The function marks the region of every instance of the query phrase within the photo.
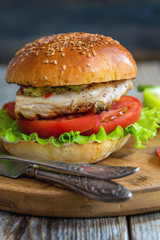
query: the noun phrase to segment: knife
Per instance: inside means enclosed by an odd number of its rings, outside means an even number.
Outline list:
[[[82,194],[91,199],[99,201],[107,202],[111,202],[124,201],[129,199],[132,197],[132,193],[128,189],[117,183],[109,180],[104,180],[87,177],[81,176],[71,175],[64,173],[56,172],[51,169],[42,167],[26,161],[20,161],[8,159],[2,159],[1,155],[0,166],[0,175],[12,178],[17,178],[24,175],[45,181],[59,184],[68,188],[74,191]]]
[[[50,168],[56,171],[60,172],[64,172],[71,173],[75,175],[77,175],[89,177],[106,180],[109,179],[114,179],[124,177],[128,175],[132,174],[138,171],[140,169],[137,167],[132,167],[112,166],[103,165],[91,164],[82,164],[63,162],[56,162],[48,160],[32,160],[28,159],[5,154],[6,155],[0,155],[0,159],[5,160],[3,159],[10,160],[16,160],[17,162],[26,163],[34,165],[38,165],[44,167]]]

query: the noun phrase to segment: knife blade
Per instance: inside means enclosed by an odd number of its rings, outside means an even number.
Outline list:
[[[48,160],[35,159],[33,160],[14,156],[5,154],[6,155],[0,155],[0,159],[3,160],[16,160],[17,164],[19,162],[27,164],[38,165],[44,167],[50,168],[56,171],[61,172],[65,172],[77,175],[89,177],[105,180],[110,179],[114,179],[124,177],[128,175],[132,174],[138,171],[140,169],[137,167],[132,167],[112,166],[105,165],[89,164],[82,164],[63,162],[56,162]]]
[[[99,201],[107,202],[111,202],[124,201],[129,199],[132,197],[132,193],[128,189],[117,183],[109,180],[104,180],[96,179],[88,177],[81,176],[71,175],[64,173],[56,172],[52,169],[48,169],[35,165],[33,165],[27,162],[23,162],[9,159],[0,160],[0,175],[7,177],[17,178],[23,175],[36,178],[37,179],[53,183],[56,183],[66,187],[74,191],[82,194],[91,199]]]

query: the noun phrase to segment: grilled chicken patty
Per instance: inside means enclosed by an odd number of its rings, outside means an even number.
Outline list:
[[[57,94],[52,94],[49,98],[42,97],[38,97],[24,96],[19,90],[17,93],[15,103],[15,113],[17,117],[23,117],[27,119],[49,118],[62,116],[68,114],[80,113],[85,112],[89,112],[93,108],[96,112],[99,110],[104,110],[108,109],[110,105],[114,102],[118,101],[121,96],[125,94],[128,90],[132,89],[132,83],[129,79],[124,81],[115,81],[104,83],[96,83],[90,85],[86,88],[77,93],[73,91],[67,91],[63,93]]]

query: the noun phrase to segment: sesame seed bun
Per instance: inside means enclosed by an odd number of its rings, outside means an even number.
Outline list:
[[[16,156],[29,158],[30,159],[39,159],[57,161],[67,162],[80,163],[93,163],[101,160],[105,158],[111,154],[112,153],[117,151],[126,143],[130,136],[131,135],[127,135],[126,137],[118,139],[119,140],[107,140],[101,143],[94,142],[90,142],[86,144],[82,145],[75,143],[70,144],[60,147],[60,148],[55,146],[51,143],[49,143],[45,145],[40,145],[39,143],[32,141],[26,141],[22,140],[16,143],[11,143],[4,141],[3,142],[4,146],[9,153]]]
[[[132,79],[136,77],[136,73],[137,71],[135,62],[131,54],[121,45],[110,37],[106,37],[102,35],[82,33],[69,33],[67,34],[59,34],[41,38],[31,43],[27,44],[20,50],[16,54],[9,64],[6,75],[6,81],[9,83],[15,83],[20,85],[37,87],[50,86],[55,86],[76,85],[96,83],[106,82],[116,80]]]

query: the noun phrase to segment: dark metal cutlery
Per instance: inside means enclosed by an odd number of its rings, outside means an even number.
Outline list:
[[[32,164],[53,169],[53,170],[58,171],[70,173],[82,176],[91,177],[99,179],[107,180],[108,179],[114,179],[124,177],[138,171],[140,169],[137,167],[131,167],[111,166],[106,165],[88,164],[82,164],[63,162],[56,162],[49,160],[32,160],[18,157],[10,155],[0,155],[0,160],[11,160],[17,162],[24,163],[29,165]],[[15,168],[15,171],[18,170],[18,168]]]
[[[23,158],[16,157],[11,155],[0,155],[0,175],[13,178],[17,178],[25,174],[27,176],[36,178],[41,180],[46,181],[57,183],[66,187],[72,190],[83,194],[87,197],[95,200],[108,202],[111,201],[117,202],[118,201],[123,201],[132,198],[132,193],[127,189],[121,185],[115,182],[110,181],[109,179],[113,179],[123,177],[133,173],[140,169],[133,167],[121,167],[101,165],[89,164],[76,164],[70,163],[49,161],[37,160],[30,160]]]

